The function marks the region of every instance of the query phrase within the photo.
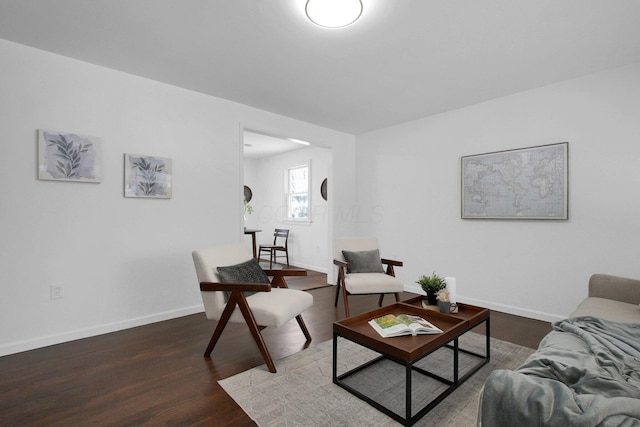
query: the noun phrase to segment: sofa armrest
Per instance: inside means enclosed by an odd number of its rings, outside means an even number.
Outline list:
[[[640,304],[640,280],[633,279],[609,275],[603,274],[593,274],[589,281],[589,297],[593,297],[604,298],[632,304]]]

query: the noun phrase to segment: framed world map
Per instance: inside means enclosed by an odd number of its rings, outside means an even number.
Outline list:
[[[461,157],[462,190],[461,213],[462,219],[527,219],[564,220],[568,219],[568,142]]]

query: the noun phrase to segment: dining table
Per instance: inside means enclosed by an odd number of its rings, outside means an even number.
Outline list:
[[[257,254],[257,252],[256,233],[263,231],[259,229],[250,229],[245,227],[244,230],[244,234],[247,235],[251,235],[252,240],[253,256],[256,260],[258,259]]]

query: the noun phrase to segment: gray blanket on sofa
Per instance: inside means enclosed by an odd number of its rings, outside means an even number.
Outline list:
[[[640,324],[617,323],[591,317],[577,317],[558,322],[553,325],[554,330],[543,339],[538,350],[517,371],[497,370],[490,375],[485,384],[481,406],[481,421],[483,427],[500,426],[640,426]]]

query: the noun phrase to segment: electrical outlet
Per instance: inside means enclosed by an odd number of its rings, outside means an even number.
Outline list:
[[[58,299],[60,299],[64,297],[63,288],[61,283],[55,283],[50,285],[50,296],[51,300]]]

